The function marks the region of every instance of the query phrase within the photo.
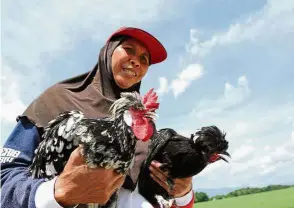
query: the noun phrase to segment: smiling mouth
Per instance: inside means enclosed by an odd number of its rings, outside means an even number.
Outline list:
[[[137,74],[134,72],[128,69],[124,68],[123,67],[123,71],[129,75],[136,77],[137,77]]]

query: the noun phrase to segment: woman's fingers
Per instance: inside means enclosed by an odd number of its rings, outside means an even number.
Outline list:
[[[189,192],[191,190],[192,186],[192,177],[182,178],[171,179],[168,175],[168,173],[161,170],[160,167],[162,164],[158,162],[154,161],[155,162],[152,162],[149,168],[151,173],[150,174],[154,181],[155,181],[167,191],[171,196],[178,197],[183,196]]]
[[[170,186],[168,183],[168,180],[172,180],[168,178],[168,174],[167,173],[160,170],[160,168],[161,164],[157,162],[152,162],[150,167],[151,177],[164,188],[167,190],[171,187]]]
[[[150,169],[151,167],[152,169],[152,173],[156,175],[162,175],[161,178],[164,177],[168,177],[168,173],[161,170],[160,167],[162,164],[158,162],[154,161],[151,163]]]
[[[160,179],[155,175],[151,173],[150,175],[154,181],[155,181],[161,186],[165,189],[168,190],[169,188],[166,182],[165,182],[161,179]]]

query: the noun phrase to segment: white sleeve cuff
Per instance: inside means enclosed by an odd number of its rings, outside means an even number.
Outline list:
[[[175,201],[178,206],[184,206],[190,203],[193,197],[193,191],[191,188],[190,192],[183,196],[178,198],[175,198]]]
[[[36,208],[61,208],[63,207],[59,205],[54,196],[54,187],[57,177],[54,178],[54,179],[44,182],[37,188],[35,196],[35,202]]]

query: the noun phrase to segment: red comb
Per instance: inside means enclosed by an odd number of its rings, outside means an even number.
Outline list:
[[[149,90],[143,97],[143,103],[146,109],[150,111],[153,110],[155,110],[159,108],[159,103],[157,102],[158,98],[157,94],[155,93],[153,88]]]

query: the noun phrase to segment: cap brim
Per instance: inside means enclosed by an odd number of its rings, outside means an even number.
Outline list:
[[[154,36],[147,32],[141,29],[130,27],[122,27],[115,32],[109,37],[107,41],[116,36],[124,35],[132,37],[141,42],[145,45],[150,54],[150,65],[153,64],[159,63],[163,61],[167,58],[167,53],[164,47]]]

